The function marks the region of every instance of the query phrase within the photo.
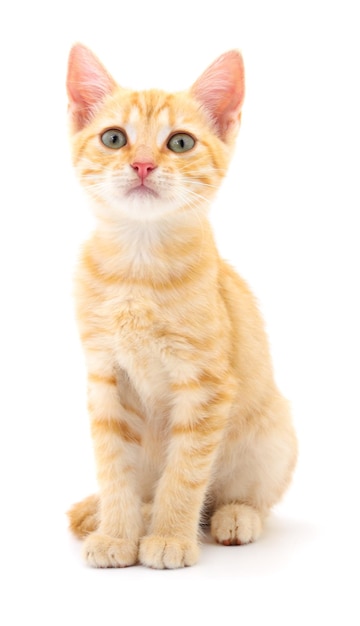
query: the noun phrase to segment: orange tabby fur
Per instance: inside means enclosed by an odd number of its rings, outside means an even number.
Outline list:
[[[69,54],[68,89],[74,166],[89,196],[97,219],[97,228],[82,250],[77,276],[77,315],[88,368],[88,402],[100,493],[74,505],[69,514],[72,531],[85,538],[84,551],[88,564],[98,567],[120,567],[140,563],[157,568],[173,568],[194,564],[198,558],[198,529],[201,519],[211,518],[211,533],[223,545],[249,543],[258,537],[270,508],[279,500],[290,480],[296,457],[296,442],[287,404],[274,383],[267,341],[258,309],[247,286],[218,255],[207,216],[208,205],[226,172],[239,124],[244,91],[243,63],[239,52],[231,51],[212,64],[188,92],[169,94],[159,91],[134,92],[118,86],[88,49],[77,44]],[[196,140],[193,148],[178,154],[169,148],[169,138],[181,131]],[[118,150],[103,144],[100,138],[107,129],[117,129],[126,136],[126,144]]]

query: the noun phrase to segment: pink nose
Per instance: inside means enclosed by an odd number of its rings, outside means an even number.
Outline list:
[[[142,182],[157,166],[152,162],[135,162],[130,165],[134,169],[141,180]]]

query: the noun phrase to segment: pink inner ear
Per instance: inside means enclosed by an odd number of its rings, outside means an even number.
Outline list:
[[[89,49],[80,44],[76,44],[70,51],[68,66],[67,83],[67,89],[69,100],[69,107],[74,123],[76,129],[79,130],[88,123],[104,97],[113,91],[116,85],[115,82],[102,65]]]
[[[241,54],[237,51],[233,50],[219,57],[202,75],[192,87],[191,92],[196,100],[198,100],[209,113],[214,123],[219,136],[225,141],[229,138],[230,131],[235,131],[239,125],[240,113],[244,98],[245,87],[244,76],[244,66]]]

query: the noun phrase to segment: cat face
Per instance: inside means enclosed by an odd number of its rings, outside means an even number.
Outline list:
[[[155,219],[164,214],[180,210],[200,210],[214,194],[226,170],[229,151],[227,146],[212,132],[197,104],[183,95],[169,95],[154,91],[133,94],[119,89],[106,102],[104,106],[91,122],[75,138],[75,159],[77,171],[88,192],[115,216],[119,212],[127,214],[130,218],[148,220]]]
[[[119,87],[107,73],[90,51],[82,46],[76,46],[70,55],[68,79],[68,88],[72,126],[74,163],[82,184],[95,201],[96,213],[102,217],[115,220],[122,216],[135,220],[154,220],[175,212],[204,211],[216,191],[226,171],[233,141],[239,124],[243,92],[243,73],[241,56],[235,51],[218,59],[218,67],[211,66],[189,92],[170,94],[155,90],[135,92]]]

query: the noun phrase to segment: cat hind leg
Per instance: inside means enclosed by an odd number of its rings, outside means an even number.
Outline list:
[[[281,498],[291,479],[297,456],[297,443],[293,428],[285,404],[278,401],[274,409],[263,416],[263,428],[251,428],[246,435],[236,437],[231,432],[224,444],[218,459],[214,474],[216,478],[210,495],[213,502],[213,514],[211,520],[211,533],[215,540],[223,545],[246,544],[255,541],[261,534],[265,520],[271,509]]]

